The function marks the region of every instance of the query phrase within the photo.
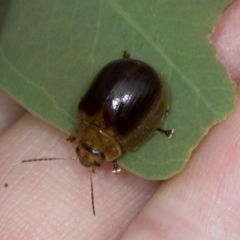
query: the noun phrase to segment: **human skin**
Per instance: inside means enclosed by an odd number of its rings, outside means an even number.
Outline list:
[[[66,141],[67,135],[24,111],[2,92],[0,97],[1,123],[5,126],[0,137],[0,239],[40,239],[61,240],[65,239],[98,240],[114,239],[129,240],[180,240],[213,240],[238,240],[240,235],[240,100],[238,100],[233,113],[223,122],[214,126],[193,152],[185,169],[178,175],[168,180],[161,182],[145,181],[123,170],[121,174],[115,175],[111,174],[111,167],[108,163],[98,169],[93,176],[96,213],[96,217],[91,214],[89,171],[81,166],[78,160],[54,161],[23,164],[19,161],[27,158],[74,156],[75,145]],[[216,50],[218,59],[226,66],[228,74],[237,85],[237,94],[240,95],[240,33],[239,29],[240,21],[240,0],[237,0],[229,7],[220,18],[218,23],[210,37],[212,43]]]

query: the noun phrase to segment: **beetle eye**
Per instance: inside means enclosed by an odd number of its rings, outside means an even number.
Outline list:
[[[76,151],[77,154],[80,150],[79,147],[76,147],[75,151]]]
[[[95,160],[94,162],[94,166],[99,167],[101,166],[101,163],[99,161]]]

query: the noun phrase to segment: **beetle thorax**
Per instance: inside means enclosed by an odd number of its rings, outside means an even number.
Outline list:
[[[100,166],[103,160],[112,161],[116,159],[122,154],[121,147],[117,141],[113,138],[109,136],[102,131],[96,126],[92,124],[88,123],[84,121],[80,121],[76,127],[76,135],[79,142],[78,144],[77,153],[80,161],[85,167]]]

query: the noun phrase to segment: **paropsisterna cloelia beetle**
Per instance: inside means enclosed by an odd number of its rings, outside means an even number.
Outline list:
[[[129,52],[123,51],[123,58],[111,62],[104,66],[96,76],[87,92],[83,97],[78,108],[80,120],[76,127],[76,138],[71,136],[67,139],[70,141],[78,140],[78,144],[76,151],[81,164],[89,168],[91,181],[93,214],[95,214],[93,199],[92,172],[94,173],[94,168],[101,166],[104,161],[113,161],[113,173],[117,173],[121,170],[116,161],[124,151],[134,151],[144,143],[151,135],[157,131],[162,132],[170,138],[173,134],[174,130],[164,130],[157,127],[168,111],[167,91],[165,84],[162,79],[151,66],[139,60],[131,59]]]

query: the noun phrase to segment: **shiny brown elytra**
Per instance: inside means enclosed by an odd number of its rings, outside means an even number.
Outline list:
[[[119,172],[119,168],[116,162],[117,158],[125,151],[134,151],[140,146],[157,130],[164,133],[171,138],[174,130],[167,130],[159,129],[158,126],[168,110],[167,93],[165,85],[162,79],[151,66],[139,60],[130,59],[130,54],[124,52],[123,59],[112,61],[102,68],[95,78],[92,84],[80,102],[78,110],[81,119],[76,128],[76,136],[78,140],[78,146],[76,150],[80,161],[84,166],[94,169],[95,166],[99,167],[105,161],[114,161],[113,172]]]

